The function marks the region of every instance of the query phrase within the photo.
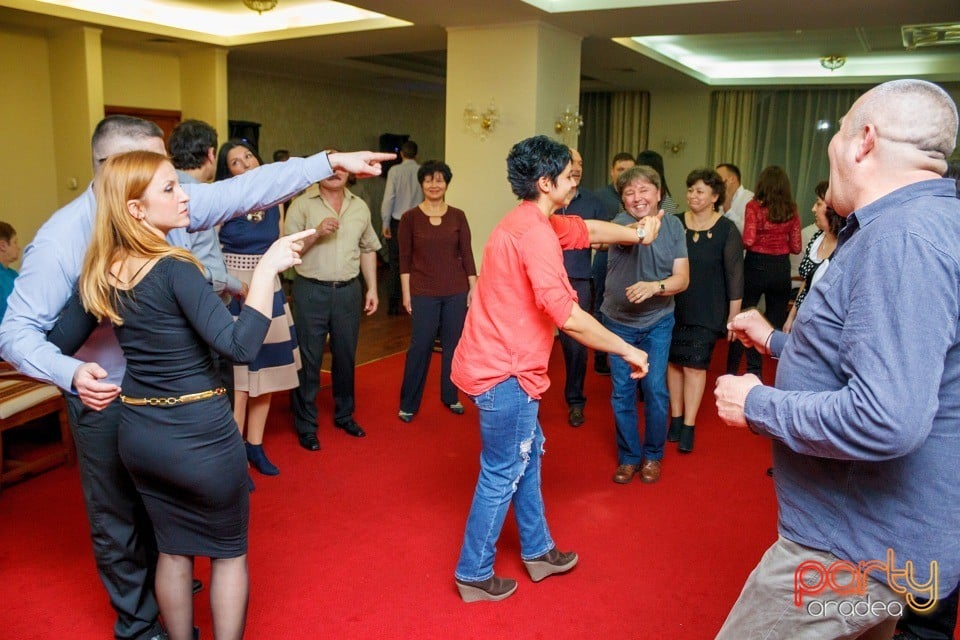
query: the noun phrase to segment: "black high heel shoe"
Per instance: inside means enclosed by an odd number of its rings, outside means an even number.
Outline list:
[[[264,475],[273,476],[279,475],[280,471],[266,456],[264,451],[262,445],[255,445],[245,442],[246,456],[251,465]]]

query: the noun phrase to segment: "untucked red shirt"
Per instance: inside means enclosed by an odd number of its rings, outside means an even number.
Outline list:
[[[517,377],[519,384],[529,396],[538,400],[549,385],[547,366],[554,339],[554,330],[567,321],[577,300],[564,269],[562,251],[566,249],[581,249],[589,246],[589,232],[583,220],[575,216],[545,216],[533,202],[524,201],[501,220],[491,233],[484,250],[481,272],[475,288],[462,335],[454,355],[451,380],[466,393],[475,397],[512,376]]]
[[[758,200],[754,199],[747,203],[745,212],[743,234],[743,242],[746,249],[755,253],[774,255],[799,254],[802,248],[801,230],[799,216],[795,213],[791,219],[782,223],[775,223],[768,221],[767,210]]]

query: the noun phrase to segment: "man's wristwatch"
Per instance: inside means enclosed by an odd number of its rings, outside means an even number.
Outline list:
[[[638,239],[643,240],[646,236],[646,231],[645,227],[641,226],[637,226],[639,227],[636,227],[636,231]]]
[[[658,282],[659,287],[659,291],[661,294],[665,293],[666,289],[665,283],[662,280]]]

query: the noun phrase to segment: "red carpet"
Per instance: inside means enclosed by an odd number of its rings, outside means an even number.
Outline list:
[[[613,484],[616,455],[608,380],[588,372],[586,424],[577,430],[568,426],[562,395],[563,363],[557,347],[551,366],[553,384],[540,408],[547,437],[543,488],[552,532],[561,549],[578,551],[581,563],[569,574],[532,584],[522,567],[512,514],[500,540],[496,571],[520,580],[518,592],[503,603],[462,604],[452,578],[478,468],[479,441],[475,408],[465,399],[466,415],[454,416],[439,402],[438,359],[434,360],[422,410],[410,425],[396,419],[402,354],[357,369],[357,420],[368,432],[366,439],[353,439],[330,425],[330,389],[321,392],[321,452],[311,454],[297,446],[285,394],[277,394],[265,443],[270,457],[283,471],[277,479],[254,475],[258,490],[251,496],[251,595],[247,638],[315,639],[620,638],[712,639],[749,573],[775,535],[776,507],[771,480],[764,473],[769,464],[769,443],[746,431],[723,427],[716,419],[709,376],[694,453],[682,457],[669,442],[660,483]],[[61,467],[0,492],[0,639],[109,638],[114,618],[95,571],[76,467]],[[197,618],[206,640],[212,639],[207,592],[196,598]],[[197,575],[207,581],[208,562],[198,561]]]

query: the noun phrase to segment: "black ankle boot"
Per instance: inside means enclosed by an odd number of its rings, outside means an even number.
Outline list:
[[[266,456],[264,451],[262,445],[255,445],[245,442],[246,454],[247,458],[251,465],[255,468],[262,474],[270,476],[278,475],[280,471]]]
[[[666,438],[667,442],[676,442],[680,439],[681,429],[683,422],[682,415],[677,417],[672,417]]]
[[[689,453],[693,451],[694,447],[694,426],[684,424],[681,428],[679,438],[678,451],[682,453]]]

